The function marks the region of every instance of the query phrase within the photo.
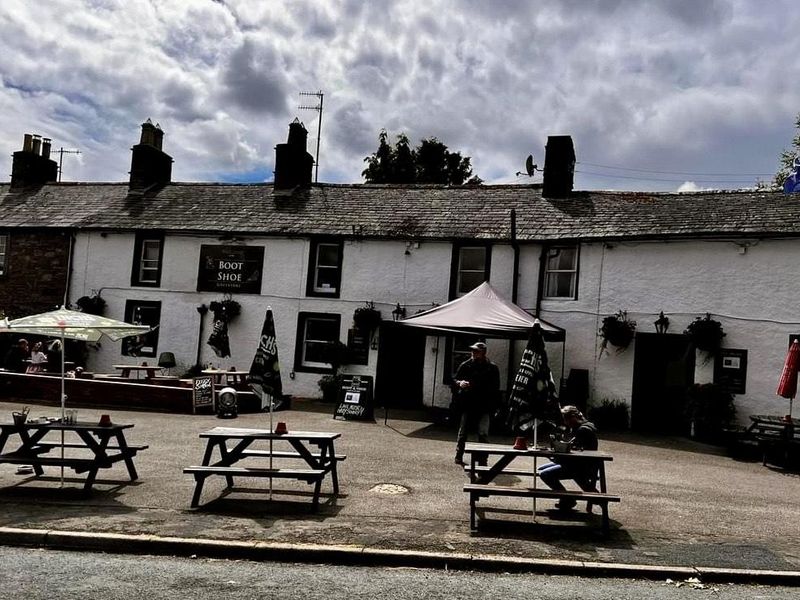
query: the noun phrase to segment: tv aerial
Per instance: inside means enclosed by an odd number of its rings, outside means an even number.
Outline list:
[[[533,155],[528,155],[525,165],[525,172],[520,171],[516,172],[516,176],[519,176],[525,174],[529,177],[533,177],[537,170],[541,171],[538,167],[538,165],[534,164],[533,160]]]

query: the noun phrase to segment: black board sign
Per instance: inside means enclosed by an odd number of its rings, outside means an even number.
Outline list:
[[[198,408],[210,408],[213,413],[214,406],[214,393],[213,376],[203,376],[192,378],[192,391],[193,413],[196,413]]]
[[[229,293],[243,293],[260,294],[264,255],[264,248],[252,246],[223,246],[201,245],[197,287],[198,291],[207,291]]]
[[[733,394],[746,394],[747,364],[748,351],[743,349],[736,349],[724,348],[720,350],[715,359],[714,372],[714,382],[723,390]]]
[[[373,387],[373,376],[342,374],[337,406],[334,413],[334,418],[358,420],[373,420],[373,405],[372,401]]]

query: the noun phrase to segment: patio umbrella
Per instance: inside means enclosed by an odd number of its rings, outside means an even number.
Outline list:
[[[531,329],[526,348],[522,356],[517,374],[514,381],[509,399],[509,414],[508,423],[514,432],[527,437],[532,431],[535,445],[536,441],[538,420],[551,408],[554,400],[554,387],[541,327],[537,320]]]
[[[789,399],[789,414],[791,417],[793,398],[797,395],[798,370],[800,370],[800,342],[794,340],[790,346],[779,382],[776,394],[784,398]]]
[[[129,336],[141,335],[150,331],[150,327],[141,325],[135,325],[96,315],[66,309],[62,307],[57,310],[19,318],[10,321],[6,319],[0,322],[0,333],[23,333],[60,338],[62,347],[61,356],[61,400],[62,420],[64,415],[66,396],[64,392],[65,377],[64,370],[64,339],[71,339],[88,342],[97,342],[104,336],[115,342]]]

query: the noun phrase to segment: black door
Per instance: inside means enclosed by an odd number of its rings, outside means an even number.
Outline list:
[[[380,344],[376,371],[375,396],[377,405],[399,408],[417,408],[423,406],[423,375],[425,352],[425,334],[417,329],[392,323],[381,323]]]
[[[688,335],[637,333],[636,337],[631,406],[631,427],[634,431],[667,434],[684,434],[685,424],[684,412],[686,393],[694,380],[695,358],[694,350],[690,345]]]

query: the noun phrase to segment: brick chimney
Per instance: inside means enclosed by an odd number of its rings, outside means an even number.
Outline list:
[[[562,136],[548,136],[546,148],[543,182],[543,196],[551,198],[565,198],[571,196],[573,189],[573,181],[576,158],[573,143],[571,136],[564,135]]]
[[[274,179],[274,190],[290,190],[297,187],[309,187],[311,183],[314,160],[311,154],[307,152],[307,140],[308,132],[302,123],[296,118],[289,126],[289,131],[287,143],[279,144],[275,147],[276,153]]]
[[[153,125],[149,118],[141,127],[141,134],[140,143],[132,147],[132,154],[129,186],[130,190],[144,191],[150,188],[171,183],[171,168],[173,159],[162,150],[163,132],[158,124]]]
[[[13,153],[11,188],[45,184],[57,181],[58,164],[50,158],[51,140],[38,135],[24,134],[23,149]]]

